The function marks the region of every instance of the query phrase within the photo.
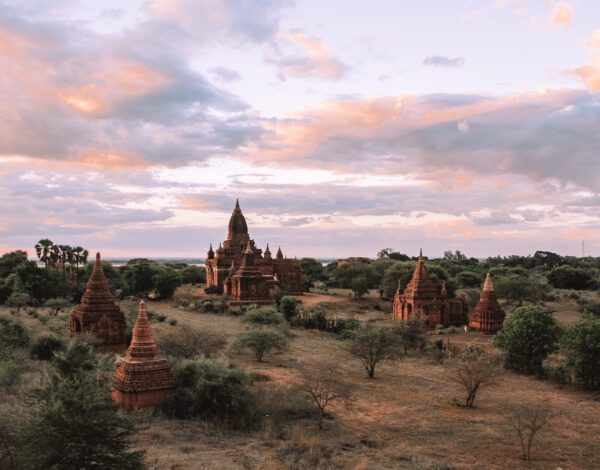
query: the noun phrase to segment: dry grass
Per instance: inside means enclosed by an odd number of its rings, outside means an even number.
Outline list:
[[[137,436],[137,444],[146,450],[150,469],[279,469],[292,468],[405,469],[477,469],[536,468],[592,469],[600,467],[600,403],[589,394],[567,388],[561,389],[551,383],[509,373],[504,375],[498,387],[480,392],[474,409],[453,406],[453,399],[462,400],[463,391],[448,378],[448,365],[439,365],[415,356],[381,366],[376,379],[367,379],[360,364],[350,356],[344,343],[330,334],[312,330],[292,329],[293,339],[289,352],[269,356],[264,363],[257,363],[250,353],[230,354],[227,358],[236,365],[267,377],[283,387],[299,385],[302,379],[302,372],[315,363],[335,363],[343,380],[353,384],[351,407],[333,403],[321,432],[314,416],[293,418],[276,432],[264,427],[251,433],[237,433],[202,422],[183,422],[152,417]],[[547,403],[560,413],[548,432],[540,435],[530,463],[521,460],[519,440],[506,421],[507,410],[516,404],[533,405],[541,402]],[[158,334],[190,325],[219,331],[230,345],[246,327],[235,317],[184,311],[163,303],[151,303],[149,308],[168,317],[164,323],[153,323]],[[306,306],[326,302],[335,314],[370,318],[386,318],[383,313],[370,309],[378,298],[370,297],[358,303],[341,294],[334,296],[312,294],[302,299]],[[450,338],[451,344],[462,346],[474,342],[490,349],[490,336],[459,331],[455,334],[432,335],[431,339]],[[574,301],[551,303],[560,322],[566,323],[579,317]],[[42,323],[23,314],[21,318],[37,330]],[[169,319],[177,319],[177,326],[168,325]]]

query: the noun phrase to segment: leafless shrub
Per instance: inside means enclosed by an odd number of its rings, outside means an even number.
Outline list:
[[[339,378],[334,367],[329,365],[311,367],[303,372],[303,381],[301,387],[318,409],[318,427],[322,430],[322,422],[325,410],[333,401],[341,401],[348,407],[351,393],[349,385]]]
[[[537,436],[548,428],[551,422],[560,414],[553,410],[551,406],[546,403],[542,403],[534,406],[516,406],[509,410],[506,416],[506,419],[509,425],[516,433],[518,437],[522,452],[522,458],[527,461],[531,460],[532,447]]]
[[[502,368],[500,367],[499,358],[482,354],[478,356],[463,355],[450,375],[450,380],[462,387],[466,393],[465,404],[466,407],[473,407],[477,392],[484,388],[490,388],[498,385],[502,372]]]

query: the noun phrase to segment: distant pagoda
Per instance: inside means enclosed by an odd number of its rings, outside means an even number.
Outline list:
[[[490,274],[488,273],[480,296],[480,300],[470,315],[469,326],[472,329],[487,333],[495,333],[502,329],[505,313],[502,309],[498,301],[491,279]]]
[[[171,372],[171,365],[165,358],[161,357],[151,326],[146,313],[146,307],[144,301],[140,301],[138,315],[132,333],[132,340],[124,358],[120,363],[113,376],[114,380],[112,399],[127,411],[137,408],[158,406],[172,394],[176,385]]]
[[[125,348],[126,344],[125,339],[126,321],[123,313],[117,305],[114,298],[110,292],[108,282],[104,274],[100,254],[97,253],[94,267],[79,305],[77,305],[71,314],[69,328],[71,335],[86,332],[92,333],[102,340],[102,347],[106,350],[119,351]]]

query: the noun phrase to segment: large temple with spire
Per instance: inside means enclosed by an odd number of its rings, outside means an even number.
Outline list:
[[[206,261],[207,287],[216,287],[218,292],[228,296],[231,305],[271,303],[273,290],[278,287],[285,292],[294,295],[301,295],[304,290],[303,276],[299,260],[285,258],[280,247],[273,258],[268,243],[263,253],[249,236],[247,223],[239,205],[239,200],[236,204],[229,222],[227,239],[215,250],[210,244]]]
[[[458,298],[450,298],[443,280],[440,287],[431,279],[421,251],[410,282],[403,291],[399,282],[393,304],[393,319],[407,321],[415,317],[422,319],[430,327],[434,327],[439,324],[446,325],[462,326],[467,323],[468,304],[462,296]]]

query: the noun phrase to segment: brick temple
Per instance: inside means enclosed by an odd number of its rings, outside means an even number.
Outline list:
[[[487,333],[495,333],[502,329],[505,313],[502,309],[498,301],[491,279],[490,274],[488,273],[481,293],[479,301],[470,316],[469,323],[469,328]]]
[[[214,252],[211,244],[206,260],[207,286],[217,288],[218,292],[228,296],[231,305],[271,303],[273,291],[278,288],[289,294],[296,295],[301,295],[304,290],[302,269],[298,260],[285,258],[280,247],[273,259],[268,243],[263,255],[262,249],[257,248],[254,240],[250,238],[246,221],[237,200],[229,222],[227,239]]]
[[[114,298],[110,292],[108,283],[103,270],[100,253],[97,253],[95,264],[80,302],[71,313],[69,327],[70,334],[76,334],[86,332],[92,333],[102,340],[101,349],[118,352],[123,350],[126,346],[125,338],[126,324],[125,316],[116,303]]]
[[[171,365],[166,359],[162,357],[156,344],[152,329],[146,313],[146,307],[144,301],[140,301],[138,315],[132,333],[132,339],[124,358],[119,364],[113,376],[114,380],[112,399],[127,411],[137,408],[153,407],[159,405],[172,395],[176,386],[175,381],[171,373]]]
[[[464,297],[454,298],[449,298],[444,281],[440,288],[431,278],[423,258],[421,251],[414,270],[411,281],[403,291],[399,282],[393,304],[393,318],[397,320],[408,320],[414,317],[420,318],[430,327],[434,327],[439,324],[461,326],[467,323],[468,306]]]

